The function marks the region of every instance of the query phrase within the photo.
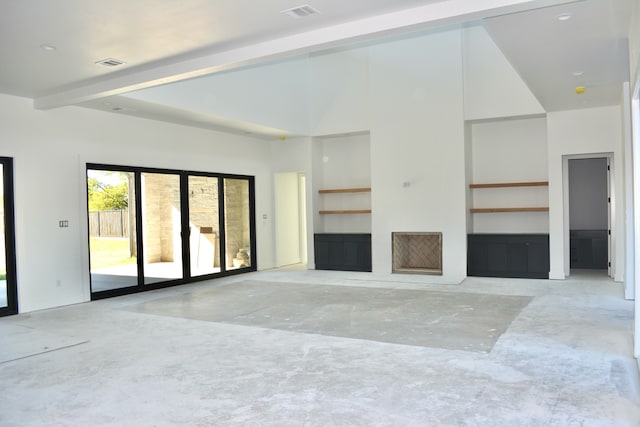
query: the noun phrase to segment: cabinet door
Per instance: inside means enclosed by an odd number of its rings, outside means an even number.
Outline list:
[[[515,277],[525,276],[529,269],[528,260],[528,243],[518,242],[513,242],[508,245],[508,272]]]
[[[490,273],[501,275],[505,274],[508,270],[509,261],[508,260],[509,248],[506,243],[492,242],[486,245],[487,259],[487,272]]]
[[[364,271],[371,271],[371,236],[367,234],[316,234],[314,241],[314,249],[316,269],[323,270]]]
[[[533,242],[528,245],[528,273],[539,275],[539,278],[548,278],[548,275],[550,267],[549,252],[549,246],[548,241],[544,242]]]

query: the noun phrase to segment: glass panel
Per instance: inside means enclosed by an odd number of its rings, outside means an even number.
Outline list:
[[[144,264],[144,284],[150,284],[183,277],[182,258],[181,229],[180,176],[173,174],[141,173],[142,193],[142,220]]]
[[[250,217],[249,188],[249,181],[245,179],[230,179],[224,178],[225,217],[225,243],[226,269],[229,270],[251,266],[251,240]]]
[[[8,307],[8,292],[6,276],[7,271],[6,268],[7,264],[6,255],[5,222],[4,199],[4,165],[0,162],[0,241],[0,308]]]
[[[190,255],[191,277],[196,276],[215,273],[220,271],[219,219],[218,198],[218,178],[199,176],[188,176],[190,247]]]
[[[133,173],[88,169],[87,174],[87,180],[89,227],[89,236],[91,287],[92,292],[97,292],[128,287],[137,286],[138,276],[136,250],[135,213],[135,178]]]

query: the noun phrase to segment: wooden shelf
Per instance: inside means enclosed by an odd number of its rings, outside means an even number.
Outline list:
[[[495,213],[516,212],[548,212],[550,208],[546,207],[518,207],[516,208],[474,208],[470,209],[470,213]]]
[[[372,212],[371,209],[364,209],[362,210],[320,210],[319,213],[322,214],[369,214]]]
[[[548,181],[540,181],[536,182],[516,182],[494,183],[472,184],[469,185],[470,188],[495,188],[518,187],[530,187],[545,186],[549,186]]]
[[[350,193],[367,192],[371,192],[371,188],[344,188],[342,189],[323,189],[319,190],[320,195],[321,194],[338,193]]]

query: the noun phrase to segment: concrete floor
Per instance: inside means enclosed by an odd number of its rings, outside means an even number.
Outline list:
[[[286,270],[255,273],[0,319],[0,426],[174,426],[639,426],[640,420],[638,369],[632,354],[633,303],[623,299],[622,286],[606,279],[576,274],[566,281],[469,278],[460,285],[428,285],[428,277],[418,276]],[[380,333],[390,321],[387,333],[410,338],[412,322],[416,339],[412,345],[387,339]],[[469,314],[485,306],[496,314]],[[485,347],[464,348],[469,342],[485,342]],[[434,321],[432,337],[423,324]],[[488,329],[496,329],[492,338],[487,341]]]

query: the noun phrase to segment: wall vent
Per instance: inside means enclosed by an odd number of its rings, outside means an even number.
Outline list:
[[[114,67],[119,66],[125,64],[125,62],[112,58],[108,58],[95,62],[96,65],[101,65],[107,67]]]
[[[297,19],[320,13],[319,11],[311,6],[307,4],[288,9],[281,11],[281,13],[285,14],[293,18]]]

